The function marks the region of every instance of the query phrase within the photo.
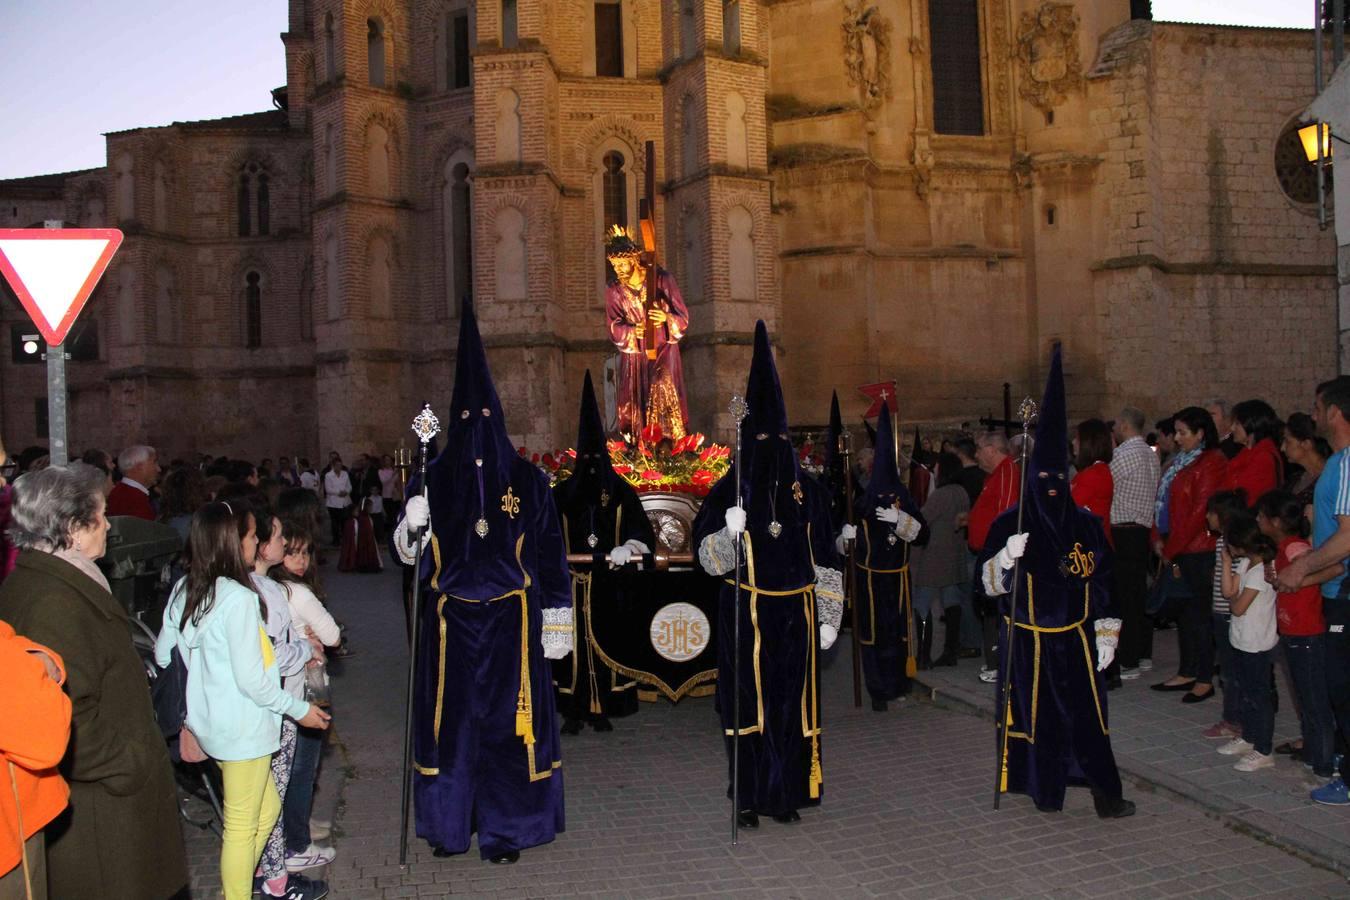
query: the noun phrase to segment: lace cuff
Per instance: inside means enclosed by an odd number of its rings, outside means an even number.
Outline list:
[[[895,527],[895,532],[900,539],[908,543],[913,541],[919,534],[922,527],[917,519],[901,510],[899,519]]]
[[[1118,644],[1118,640],[1122,625],[1122,620],[1118,618],[1101,618],[1094,621],[1094,626],[1096,641],[1099,646],[1105,646],[1115,648]]]
[[[733,570],[736,560],[736,545],[725,528],[706,537],[700,545],[698,555],[700,564],[711,576],[722,576]]]
[[[816,596],[818,624],[828,625],[837,631],[840,625],[843,612],[843,579],[841,570],[816,566],[815,570],[816,578]]]
[[[994,597],[1006,593],[1010,590],[1010,586],[1007,582],[1007,573],[999,563],[999,556],[996,555],[984,563],[982,570],[982,583],[987,596]]]
[[[574,643],[573,609],[570,607],[547,608],[543,610],[543,626],[541,643],[547,653],[552,648],[556,654],[549,658],[557,658],[573,651]]]
[[[407,565],[412,565],[416,563],[417,542],[410,538],[408,533],[407,520],[399,521],[394,534],[393,543],[395,549],[402,562]],[[431,537],[431,530],[428,526],[421,537],[422,549],[426,549]]]

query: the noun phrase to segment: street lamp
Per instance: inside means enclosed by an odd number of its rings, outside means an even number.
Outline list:
[[[1321,160],[1330,161],[1332,156],[1331,143],[1331,133],[1329,124],[1315,122],[1298,129],[1298,134],[1309,162],[1317,163]],[[1319,126],[1322,133],[1321,140],[1320,157],[1319,152],[1317,133]]]

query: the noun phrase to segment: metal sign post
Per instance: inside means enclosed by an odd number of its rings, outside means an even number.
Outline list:
[[[49,343],[46,355],[48,390],[48,424],[50,465],[65,466],[69,460],[69,449],[67,439],[67,404],[66,355],[63,342],[55,345]],[[45,220],[44,228],[61,229],[64,223],[60,220]]]

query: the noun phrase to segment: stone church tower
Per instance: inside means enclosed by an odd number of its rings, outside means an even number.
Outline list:
[[[1112,414],[1126,401],[1158,414],[1210,396],[1265,396],[1282,413],[1306,406],[1310,386],[1334,372],[1335,238],[1316,229],[1315,190],[1293,132],[1310,97],[1313,54],[1310,32],[1155,23],[1137,0],[289,0],[286,79],[267,112],[109,133],[105,168],[0,182],[0,224],[118,225],[128,237],[69,343],[73,446],[150,442],[175,455],[198,449],[251,457],[366,452],[395,446],[423,401],[447,412],[460,309],[473,296],[514,440],[537,450],[571,442],[582,370],[600,375],[612,350],[604,331],[602,235],[614,223],[635,228],[652,140],[660,262],[677,276],[692,315],[683,350],[693,427],[726,440],[728,396],[743,385],[755,319],[770,323],[794,423],[820,422],[837,387],[849,419],[862,411],[856,384],[899,378],[902,422],[955,423],[991,411],[1006,380],[1018,394],[1037,391],[1049,342],[1064,341],[1073,415]],[[30,329],[13,300],[0,306],[12,353],[0,357],[0,434],[12,449],[42,441],[44,372],[21,338]],[[1261,365],[1230,349],[1256,322],[1267,340]]]

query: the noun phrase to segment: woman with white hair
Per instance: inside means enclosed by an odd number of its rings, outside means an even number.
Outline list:
[[[0,617],[29,639],[54,649],[66,663],[66,688],[73,705],[71,744],[59,768],[72,789],[69,813],[58,818],[47,830],[48,883],[51,897],[90,897],[138,899],[170,897],[188,882],[184,847],[177,819],[176,793],[165,743],[154,719],[144,668],[131,642],[127,613],[111,595],[107,581],[94,562],[105,552],[107,531],[102,472],[82,463],[25,473],[14,484],[10,537],[21,550],[13,572],[0,587]]]

